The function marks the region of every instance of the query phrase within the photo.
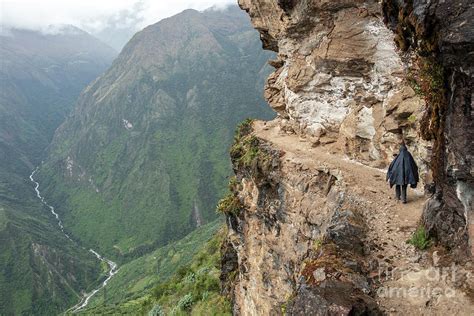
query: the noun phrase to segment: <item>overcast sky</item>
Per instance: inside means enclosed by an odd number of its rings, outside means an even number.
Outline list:
[[[112,23],[117,27],[141,29],[145,26],[152,24],[164,18],[178,13],[188,8],[203,10],[213,6],[221,7],[237,2],[237,0],[0,0],[1,6],[1,18],[0,22],[3,26],[41,30],[50,25],[63,24],[72,24],[94,33],[106,28]]]

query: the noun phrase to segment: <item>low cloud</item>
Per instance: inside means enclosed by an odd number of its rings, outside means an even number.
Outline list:
[[[175,0],[171,1],[157,0],[39,0],[1,0],[1,16],[0,23],[3,28],[18,28],[43,31],[51,30],[51,25],[60,25],[69,24],[74,25],[93,33],[97,33],[109,28],[134,30],[138,30],[146,26],[190,8],[202,10],[212,7],[220,8],[237,2],[237,0]]]

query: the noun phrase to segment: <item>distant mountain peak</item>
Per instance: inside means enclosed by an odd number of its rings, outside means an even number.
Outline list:
[[[116,248],[122,256],[135,256],[154,246],[168,242],[215,218],[214,207],[230,172],[227,149],[233,136],[234,126],[246,117],[272,117],[271,111],[264,103],[259,89],[267,72],[266,62],[270,55],[261,51],[258,34],[251,26],[248,17],[242,12],[187,10],[152,25],[137,33],[124,48],[111,67],[81,95],[72,114],[56,132],[48,157],[39,174],[54,177],[56,182],[49,187],[50,192],[58,192],[64,183],[64,223],[77,236],[88,243],[100,243],[100,249],[110,253]],[[104,220],[107,228],[97,226],[99,222],[87,215],[90,211]],[[72,207],[78,187],[86,197]],[[68,157],[75,161],[71,173],[67,168]],[[94,200],[94,205],[85,205]],[[245,89],[243,96],[239,89]],[[54,193],[49,197],[54,201]]]
[[[45,28],[41,30],[42,33],[50,35],[83,35],[87,34],[90,35],[90,34],[82,29],[71,24],[53,24],[49,25]]]

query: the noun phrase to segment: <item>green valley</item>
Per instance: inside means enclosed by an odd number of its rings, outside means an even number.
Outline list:
[[[203,226],[197,229],[183,239],[160,248],[147,255],[124,264],[117,275],[103,291],[89,304],[89,308],[80,313],[85,315],[96,314],[145,314],[158,304],[167,315],[175,308],[175,315],[179,310],[179,303],[186,297],[191,297],[191,307],[187,312],[193,309],[196,315],[203,314],[198,312],[213,309],[220,312],[230,311],[230,305],[220,294],[219,276],[220,254],[220,245],[224,235],[222,221],[218,220]],[[185,307],[182,312],[186,312]]]
[[[215,205],[224,192],[231,169],[227,154],[235,126],[246,117],[271,118],[273,114],[266,105],[261,95],[263,81],[269,70],[266,62],[271,55],[260,51],[258,35],[251,27],[247,16],[236,7],[221,11],[211,10],[201,12],[189,10],[150,26],[135,35],[125,47],[110,69],[83,92],[73,113],[57,131],[49,151],[49,156],[39,171],[39,180],[45,188],[44,194],[58,210],[67,229],[84,243],[122,262],[132,260],[172,241],[180,239],[198,227],[216,219]]]
[[[92,254],[66,238],[49,211],[37,198],[28,176],[44,156],[43,152],[49,143],[57,126],[62,122],[72,107],[81,90],[110,64],[115,55],[113,50],[85,32],[73,27],[68,27],[55,35],[23,30],[10,30],[9,34],[0,36],[1,43],[0,52],[0,145],[0,315],[48,315],[55,314],[76,303],[83,290],[88,290],[103,277],[103,272]]]
[[[158,313],[231,315],[230,304],[220,293],[219,273],[222,220],[215,211],[216,204],[225,193],[231,169],[228,152],[237,124],[248,117],[268,119],[274,116],[261,96],[264,80],[270,71],[267,61],[272,55],[260,49],[258,33],[251,28],[249,18],[235,6],[224,10],[186,11],[148,27],[134,36],[107,70],[114,52],[101,43],[87,43],[88,34],[69,26],[61,34],[37,35],[31,31],[13,31],[17,37],[6,38],[1,50],[6,64],[0,77],[6,89],[2,89],[0,108],[0,265],[0,313],[13,314],[51,315],[67,310],[91,293],[95,293],[79,314],[137,314]],[[71,241],[62,233],[49,209],[38,200],[27,176],[39,164],[39,169],[33,178],[40,183],[41,195],[57,212]],[[87,250],[91,249],[119,263],[119,270],[103,289],[99,287],[108,274],[108,266]],[[32,47],[18,48],[26,43]],[[43,50],[31,50],[39,45]]]

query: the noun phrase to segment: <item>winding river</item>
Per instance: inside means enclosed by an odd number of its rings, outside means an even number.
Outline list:
[[[104,262],[109,266],[108,277],[104,280],[100,286],[84,296],[83,297],[78,304],[70,308],[67,312],[75,313],[86,307],[89,303],[90,299],[98,292],[107,285],[107,284],[117,273],[119,271],[118,266],[116,263],[102,256],[93,249],[89,249],[89,253],[90,252],[97,257],[96,258],[102,262]],[[55,218],[60,229],[67,239],[68,239],[72,242],[75,242],[65,231],[63,224],[58,214],[56,213],[55,208],[47,203],[44,198],[41,194],[39,190],[39,184],[34,178],[35,173],[39,170],[36,168],[31,174],[29,178],[35,186],[35,190],[37,197],[51,212]],[[85,249],[84,247],[81,248]]]

